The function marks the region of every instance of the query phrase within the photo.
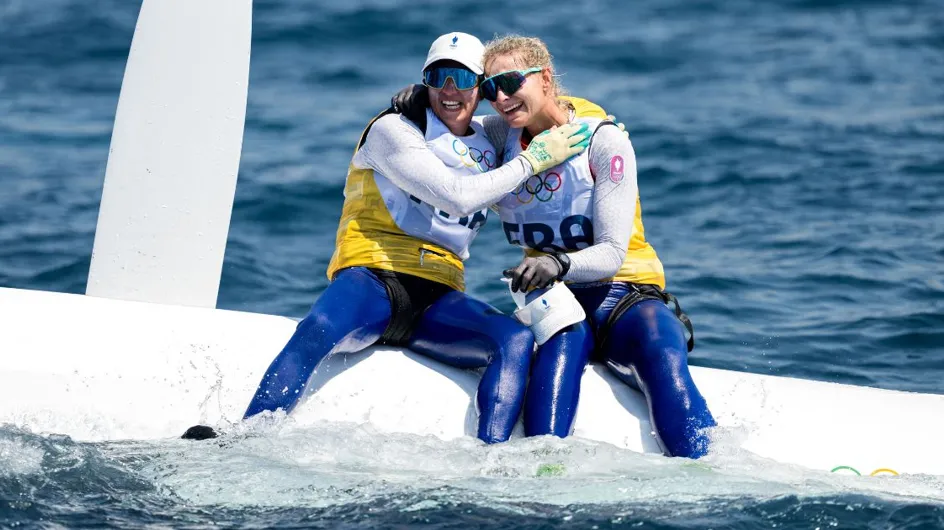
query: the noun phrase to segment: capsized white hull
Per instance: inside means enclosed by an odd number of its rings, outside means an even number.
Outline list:
[[[200,423],[218,426],[238,422],[265,369],[293,332],[296,322],[288,318],[241,312],[122,301],[77,295],[0,288],[0,317],[4,330],[0,337],[0,421],[39,432],[66,434],[79,440],[150,439],[179,436],[188,426]],[[944,397],[705,368],[693,367],[692,374],[724,431],[738,433],[723,440],[773,460],[827,471],[843,464],[866,474],[885,467],[899,472],[944,475],[944,459],[939,450],[944,414]],[[480,374],[446,366],[402,349],[382,347],[326,360],[310,382],[310,396],[292,415],[300,426],[328,420],[370,424],[379,431],[412,433],[448,439],[475,435],[474,397]],[[585,373],[574,435],[641,452],[659,452],[649,424],[644,396],[626,386],[601,366],[593,365]]]

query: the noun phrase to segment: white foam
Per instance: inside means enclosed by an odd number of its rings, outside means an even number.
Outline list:
[[[0,477],[26,475],[32,475],[40,472],[44,453],[41,447],[19,437],[7,437],[8,432],[4,429],[0,431]]]
[[[399,499],[404,511],[418,510],[436,503],[470,502],[484,506],[527,510],[527,502],[556,505],[657,503],[697,504],[707,500],[769,499],[790,495],[810,497],[857,493],[890,498],[944,502],[944,481],[926,476],[874,478],[841,476],[739,454],[732,456],[720,451],[699,462],[636,453],[599,442],[571,438],[563,440],[550,437],[515,440],[506,444],[487,446],[470,437],[447,442],[431,436],[381,433],[368,426],[342,424],[301,427],[290,422],[271,425],[230,437],[197,443],[182,441],[155,442],[161,457],[146,462],[140,472],[151,480],[193,503],[230,505],[255,504],[278,506],[326,506],[366,501],[380,497]],[[564,470],[559,476],[537,476],[541,467],[550,464]]]

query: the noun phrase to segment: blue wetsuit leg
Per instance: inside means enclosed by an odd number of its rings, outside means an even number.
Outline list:
[[[624,381],[631,381],[634,372],[639,375],[636,382],[645,395],[649,406],[651,420],[663,447],[670,456],[697,458],[707,454],[709,441],[704,429],[717,425],[705,401],[692,379],[688,366],[686,338],[682,324],[671,310],[661,301],[649,299],[635,304],[620,317],[610,329],[608,338],[602,354],[609,367]]]
[[[485,303],[458,291],[452,291],[441,297],[422,314],[407,345],[414,351],[444,363],[463,368],[486,368],[479,385],[477,400],[479,415],[478,437],[487,443],[503,442],[509,438],[520,413],[533,349],[534,339],[530,329]]]
[[[526,436],[551,434],[562,438],[568,436],[572,429],[579,399],[580,387],[583,372],[588,362],[590,353],[594,345],[593,336],[589,323],[585,320],[561,330],[540,346],[532,368],[524,409],[524,426]]]
[[[289,413],[295,407],[314,370],[323,359],[331,354],[355,352],[364,349],[377,341],[386,329],[391,316],[389,297],[382,281],[365,267],[342,269],[312,307],[309,313],[298,325],[292,337],[268,368],[245,414],[246,418],[264,411],[274,411],[280,408]]]

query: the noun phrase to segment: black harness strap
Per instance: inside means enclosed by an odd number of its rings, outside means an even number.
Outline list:
[[[644,300],[657,300],[667,305],[674,304],[674,313],[686,329],[688,335],[687,342],[687,348],[690,353],[694,347],[694,334],[693,325],[690,319],[683,311],[676,297],[654,285],[628,283],[632,290],[618,301],[602,329],[600,333],[600,349],[604,346],[609,337],[610,330],[619,318],[634,305]]]
[[[390,301],[391,313],[391,319],[378,342],[391,345],[403,345],[410,337],[412,333],[414,312],[411,298],[407,290],[399,280],[394,272],[385,270],[371,269],[374,274],[383,282]]]
[[[369,130],[377,120],[389,114],[399,114],[401,113],[392,106],[386,109],[372,119],[363,132],[359,140],[357,149],[361,149],[366,141]],[[424,108],[422,114],[417,113],[415,116],[411,115],[404,115],[418,127],[425,136],[427,124],[425,109]]]
[[[371,268],[370,270],[384,283],[390,301],[391,311],[391,320],[378,342],[384,344],[395,346],[406,346],[411,337],[417,323],[422,314],[434,303],[453,289],[444,284],[407,274]]]
[[[674,305],[674,311],[677,317],[686,329],[688,333],[687,348],[690,353],[693,349],[695,343],[693,325],[690,319],[682,309],[676,297],[670,293],[659,290],[662,295],[664,303]]]

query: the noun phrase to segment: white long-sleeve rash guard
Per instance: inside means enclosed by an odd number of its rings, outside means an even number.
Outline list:
[[[389,114],[378,119],[369,130],[365,143],[352,160],[354,167],[374,169],[401,189],[424,202],[457,217],[470,215],[495,203],[533,174],[531,165],[521,157],[517,157],[499,168],[480,174],[456,175],[428,148],[423,133],[403,115]]]
[[[593,222],[594,244],[582,250],[570,253],[571,267],[565,277],[567,281],[582,282],[597,281],[613,277],[620,268],[627,252],[635,218],[638,194],[636,159],[633,147],[627,136],[615,126],[602,126],[595,132],[590,145],[589,159],[591,171],[595,178],[593,197]],[[622,158],[622,175],[615,171],[613,160],[617,156]]]

